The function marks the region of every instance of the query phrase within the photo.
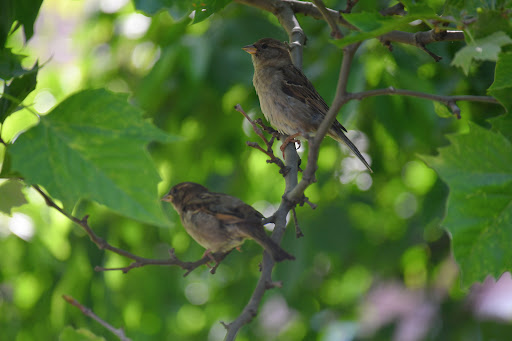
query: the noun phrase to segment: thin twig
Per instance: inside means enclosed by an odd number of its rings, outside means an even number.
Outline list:
[[[393,42],[408,44],[424,49],[427,44],[436,42],[449,41],[464,41],[464,34],[462,31],[442,30],[439,31],[431,30],[429,31],[414,33],[398,31],[391,31],[377,38],[387,45]],[[294,0],[271,1],[267,0],[234,0],[236,2],[261,9],[275,14],[282,5],[281,2],[287,4],[294,13],[301,14],[311,17],[318,20],[326,20],[325,17],[317,6],[311,2]],[[326,8],[329,16],[338,24],[350,30],[358,31],[358,28],[348,23],[338,11],[332,9]],[[403,5],[399,4],[381,12],[384,15],[402,15],[406,14],[403,10]],[[285,27],[288,33],[290,31]]]
[[[360,0],[347,0],[347,2],[345,10],[341,10],[340,12],[345,13],[351,13],[353,8],[359,1]]]
[[[127,337],[123,329],[121,328],[116,328],[96,315],[91,309],[84,306],[82,304],[72,297],[67,295],[62,295],[63,299],[70,304],[76,307],[86,316],[91,318],[100,324],[116,336],[122,341],[131,341],[131,339]]]
[[[337,25],[336,19],[330,14],[322,0],[312,0],[313,2],[321,13],[325,20],[327,22],[331,29],[331,37],[335,39],[339,39],[343,38],[343,34],[342,33]],[[348,2],[347,5],[348,7]]]
[[[430,94],[416,91],[401,89],[396,89],[393,87],[387,87],[389,88],[371,90],[355,93],[347,94],[347,100],[361,100],[365,98],[384,95],[398,95],[411,97],[422,98],[439,102],[449,107],[453,114],[459,119],[461,118],[460,113],[461,115],[460,109],[456,104],[457,101],[466,101],[490,103],[495,104],[500,104],[495,98],[488,96],[474,96],[470,95],[448,96]]]
[[[79,219],[69,214],[60,207],[37,185],[33,185],[34,189],[41,194],[48,206],[55,209],[79,226],[84,230],[94,244],[101,250],[107,250],[133,260],[133,263],[125,267],[111,268],[95,267],[95,271],[108,271],[117,270],[126,273],[132,269],[149,265],[168,266],[178,266],[186,270],[184,276],[188,275],[190,272],[198,267],[211,261],[211,256],[215,258],[217,264],[210,271],[213,275],[219,263],[226,257],[228,253],[216,253],[208,255],[205,255],[197,261],[193,262],[187,262],[179,260],[174,253],[174,249],[169,249],[170,257],[167,259],[151,259],[135,255],[125,250],[113,246],[97,235],[88,224],[88,214],[81,219]]]
[[[414,46],[422,50],[431,56],[436,62],[440,61],[443,58],[435,54],[426,48],[426,45],[434,42],[447,41],[460,41],[464,40],[464,33],[461,31],[437,30],[431,30],[422,32],[412,33],[400,31],[391,31],[379,37],[380,41],[392,51],[391,41]]]
[[[297,217],[296,213],[296,209],[294,208],[292,208],[292,212],[294,220],[295,226],[296,238],[300,238],[304,236],[304,235],[300,227]]]
[[[265,137],[258,125],[264,125],[259,121],[252,120],[248,115],[243,109],[240,104],[236,104],[234,108],[244,116],[251,124],[255,133],[262,139],[266,146],[266,149],[262,148],[258,143],[254,142],[246,142],[247,145],[260,151],[267,155],[271,159],[266,161],[269,163],[273,163],[277,165],[280,169],[281,174],[285,175],[287,170],[282,160],[274,155],[272,147],[275,139],[273,135],[270,141]]]

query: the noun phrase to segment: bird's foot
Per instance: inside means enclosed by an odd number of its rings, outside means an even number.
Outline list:
[[[217,265],[218,263],[218,262],[213,255],[210,249],[208,249],[204,252],[203,257],[204,258],[206,256]],[[210,262],[209,262],[205,264],[211,269],[213,267],[209,265]]]
[[[287,145],[292,142],[294,143],[298,143],[300,149],[300,140],[294,138],[301,135],[301,133],[295,133],[295,134],[288,136],[283,142],[280,148],[281,152],[282,150],[283,159],[285,159],[285,155],[284,151]]]

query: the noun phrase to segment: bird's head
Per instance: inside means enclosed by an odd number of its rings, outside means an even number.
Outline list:
[[[275,66],[286,65],[291,63],[291,58],[289,52],[289,48],[288,44],[284,43],[272,38],[263,38],[251,45],[248,45],[242,48],[245,51],[251,54],[253,62],[255,66],[263,66],[270,65]]]
[[[195,197],[204,192],[208,192],[207,188],[199,184],[191,182],[184,182],[176,185],[172,187],[169,192],[160,200],[170,202],[179,212],[185,204]]]

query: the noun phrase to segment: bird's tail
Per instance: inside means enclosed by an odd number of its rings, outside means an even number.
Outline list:
[[[286,260],[295,260],[295,257],[290,254],[287,252],[277,244],[269,237],[268,236],[268,240],[265,244],[267,245],[262,245],[265,249],[266,251],[270,253],[275,262],[280,262]]]
[[[334,134],[331,135],[332,137],[341,142],[344,142],[359,159],[366,167],[372,174],[374,172],[373,171],[368,163],[358,149],[346,135],[340,130],[336,130],[335,134],[337,135],[333,136]]]
[[[283,249],[269,237],[265,231],[262,226],[256,229],[252,229],[250,233],[250,237],[264,248],[272,257],[276,262],[280,262],[286,260],[286,259],[294,261],[295,257],[291,255]]]

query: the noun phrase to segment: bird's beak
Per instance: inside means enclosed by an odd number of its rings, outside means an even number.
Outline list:
[[[170,194],[168,194],[164,196],[161,200],[161,201],[172,202],[173,196]]]
[[[256,53],[257,52],[257,48],[253,45],[246,45],[248,46],[244,46],[242,49],[248,53],[252,55]]]

